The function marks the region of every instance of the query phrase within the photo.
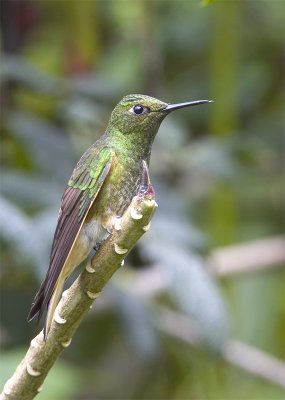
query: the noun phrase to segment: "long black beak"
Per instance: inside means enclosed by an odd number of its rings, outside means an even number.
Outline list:
[[[198,105],[207,103],[211,103],[213,101],[211,100],[197,100],[199,101],[183,102],[185,103],[170,104],[161,111],[169,112],[178,109],[186,107]]]

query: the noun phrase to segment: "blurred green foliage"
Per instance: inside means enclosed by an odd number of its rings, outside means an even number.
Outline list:
[[[221,399],[284,399],[282,390],[228,365],[217,356],[229,333],[280,358],[284,357],[282,346],[285,316],[284,291],[284,272],[279,270],[250,273],[218,283],[207,272],[201,254],[206,254],[215,247],[278,234],[284,232],[283,171],[284,86],[282,60],[282,48],[284,44],[284,2],[280,0],[241,1],[157,0],[51,1],[1,0],[2,51],[1,80],[1,185],[0,212],[1,234],[1,351],[2,384],[17,364],[36,328],[26,323],[26,315],[35,292],[46,270],[61,195],[75,163],[83,151],[102,134],[112,108],[124,94],[140,92],[173,102],[212,97],[214,104],[177,113],[164,122],[153,149],[151,173],[156,190],[159,207],[151,229],[128,260],[128,266],[115,276],[84,322],[73,341],[48,378],[38,399]],[[153,322],[157,304],[182,311],[196,321],[205,344],[198,349],[194,349],[158,330]],[[146,299],[127,288],[130,269],[152,268],[152,264],[160,266],[169,279],[168,289],[158,296]]]

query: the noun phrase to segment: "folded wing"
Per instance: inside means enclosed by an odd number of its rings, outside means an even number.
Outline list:
[[[68,186],[63,194],[59,216],[52,246],[49,267],[45,278],[41,285],[32,305],[28,318],[29,322],[38,314],[39,319],[49,303],[53,293],[56,283],[67,258],[71,251],[89,210],[96,198],[110,171],[112,165],[113,157],[112,151],[107,146],[97,150],[91,147],[82,157],[76,167],[68,183]]]

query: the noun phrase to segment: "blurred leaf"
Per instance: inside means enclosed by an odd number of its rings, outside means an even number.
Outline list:
[[[201,5],[204,6],[206,6],[214,3],[216,0],[199,0],[201,1]]]
[[[64,81],[59,78],[46,74],[42,72],[29,63],[22,57],[16,55],[8,54],[2,54],[2,65],[0,78],[1,78],[2,83],[6,81],[15,81],[24,85],[40,93],[51,94],[60,94],[65,88]]]
[[[112,296],[116,310],[119,314],[122,321],[122,327],[135,354],[146,360],[152,359],[157,355],[159,347],[154,329],[151,322],[151,312],[144,303],[130,293],[119,289],[118,286],[112,285]]]
[[[180,309],[189,314],[197,321],[202,335],[205,339],[210,347],[216,350],[221,349],[228,335],[229,325],[227,312],[225,304],[221,294],[216,284],[207,273],[206,268],[201,258],[191,250],[191,231],[187,225],[173,212],[176,208],[173,202],[173,208],[165,214],[160,213],[160,218],[154,220],[151,230],[141,245],[148,258],[155,262],[168,272],[170,279],[169,293],[177,300]]]
[[[3,195],[19,205],[22,208],[32,208],[52,206],[59,202],[60,194],[63,188],[55,182],[51,182],[39,175],[34,175],[17,171],[1,170],[1,191]]]
[[[1,236],[8,242],[13,243],[14,247],[19,251],[25,255],[31,261],[36,255],[33,249],[32,243],[33,232],[33,228],[31,223],[29,219],[16,207],[11,203],[4,199],[5,198],[0,198],[0,216]]]
[[[55,224],[56,213],[49,211],[35,218],[30,218],[26,216],[15,206],[13,204],[2,197],[0,197],[0,229],[2,238],[13,247],[14,251],[22,255],[31,263],[37,267],[40,271],[46,270],[53,231]]]
[[[33,161],[38,167],[42,171],[52,176],[53,180],[55,176],[59,179],[63,179],[67,180],[68,176],[71,172],[70,162],[71,158],[71,154],[69,142],[64,132],[54,125],[35,116],[19,111],[15,111],[8,114],[6,122],[9,129],[23,141],[26,146],[27,150],[30,154]]]

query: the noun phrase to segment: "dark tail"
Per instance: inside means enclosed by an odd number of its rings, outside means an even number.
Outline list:
[[[28,322],[32,321],[38,314],[38,323],[41,318],[42,315],[45,310],[47,303],[45,299],[45,285],[46,287],[45,280],[44,280],[41,285],[35,297],[31,308],[27,318]]]

